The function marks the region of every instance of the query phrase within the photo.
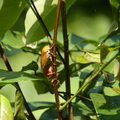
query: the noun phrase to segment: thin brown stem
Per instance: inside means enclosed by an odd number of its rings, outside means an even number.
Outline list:
[[[36,120],[31,111],[24,96],[18,83],[14,83],[13,85],[19,90],[22,95],[22,96],[24,100],[24,104],[27,111],[31,119],[32,120]],[[1,44],[0,47],[0,54],[5,64],[7,69],[9,70],[7,71],[12,71],[12,69],[8,60],[3,50]]]
[[[58,119],[61,120],[62,120],[62,116],[60,110],[59,112],[60,106],[60,104],[58,92],[58,84],[57,75],[56,60],[56,49],[57,35],[59,21],[60,11],[61,4],[61,0],[58,0],[58,4],[56,14],[55,24],[54,31],[53,41],[52,45],[52,49],[53,57],[52,55],[53,68],[54,78],[53,79],[53,83],[55,95],[56,104],[58,115]]]
[[[26,0],[29,5],[36,16],[39,22],[41,25],[46,35],[52,40],[52,36],[50,34],[42,18],[39,14],[37,10],[37,9],[33,1],[33,0],[30,0],[31,1],[31,4],[30,3],[29,0]],[[64,65],[65,64],[64,60],[58,49],[56,48],[57,49],[57,52]],[[31,5],[32,4],[32,5]]]
[[[61,8],[62,22],[62,28],[63,32],[64,46],[64,50],[65,64],[65,78],[66,92],[66,101],[70,99],[71,95],[70,81],[69,66],[69,44],[67,32],[67,28],[66,15],[66,5],[65,0],[62,0],[62,8],[61,6],[62,10]],[[69,120],[73,120],[72,107],[72,103],[70,102],[67,106],[67,110],[68,118]]]

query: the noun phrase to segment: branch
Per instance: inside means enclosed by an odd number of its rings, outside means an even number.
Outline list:
[[[80,89],[68,100],[63,106],[61,106],[60,110],[62,110],[75,98],[87,84],[93,80],[101,71],[102,73],[102,70],[110,64],[119,54],[119,52],[114,56],[106,63],[91,77],[86,83],[82,85]]]
[[[53,81],[54,90],[55,94],[56,105],[58,114],[58,119],[61,120],[62,120],[62,116],[60,110],[59,112],[60,104],[58,90],[58,83],[59,83],[57,79],[57,75],[56,60],[56,49],[57,35],[59,21],[60,11],[61,4],[61,0],[58,0],[58,4],[56,14],[55,25],[54,29],[54,33],[52,47],[52,51],[53,57],[52,55],[53,69],[54,77],[52,81]]]
[[[49,30],[47,28],[43,20],[42,20],[42,17],[40,16],[34,3],[33,0],[30,0],[31,1],[31,4],[30,3],[29,0],[26,0],[27,3],[28,3],[28,4],[36,16],[46,35],[47,35],[48,38],[50,38],[51,41],[52,41],[52,36],[50,35]],[[62,56],[57,48],[56,48],[57,49],[57,52],[62,62],[63,62],[63,64],[65,64],[65,62]],[[32,5],[31,4],[32,4]]]
[[[65,0],[62,0],[62,8],[61,6],[62,10],[61,8],[62,22],[62,28],[63,32],[64,46],[64,50],[65,64],[65,78],[66,92],[66,101],[70,99],[71,95],[70,81],[69,66],[69,44],[67,32],[67,28],[66,15],[66,5]],[[72,103],[70,102],[67,107],[67,111],[68,117],[69,120],[73,120],[72,107]]]

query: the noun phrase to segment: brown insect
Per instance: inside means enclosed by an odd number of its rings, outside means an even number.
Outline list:
[[[41,67],[43,70],[47,62],[50,57],[50,47],[51,46],[47,45],[43,47],[41,53]]]

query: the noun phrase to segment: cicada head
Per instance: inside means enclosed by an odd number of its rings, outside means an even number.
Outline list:
[[[50,56],[50,47],[51,46],[47,45],[43,47],[41,53],[41,67],[43,70]]]

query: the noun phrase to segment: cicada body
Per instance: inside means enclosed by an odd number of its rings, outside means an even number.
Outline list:
[[[41,53],[41,67],[43,70],[50,56],[50,47],[51,46],[47,45],[43,47]]]

